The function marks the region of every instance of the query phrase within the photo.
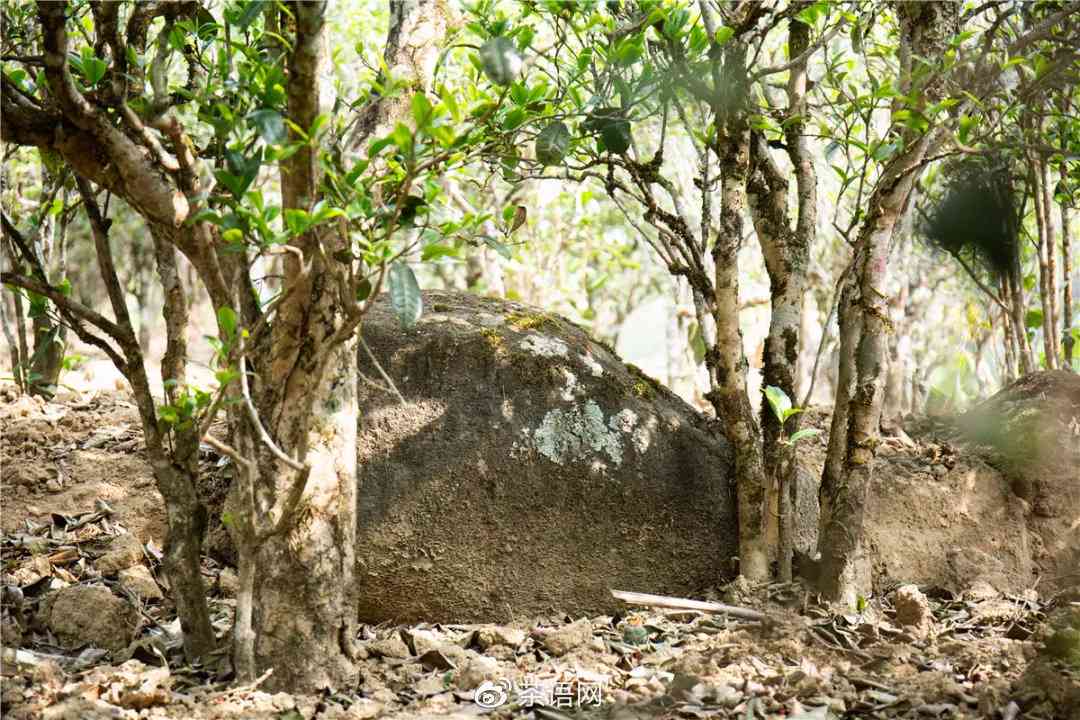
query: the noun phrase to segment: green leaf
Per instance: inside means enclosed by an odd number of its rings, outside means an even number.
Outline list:
[[[455,122],[460,122],[462,114],[456,98],[454,92],[442,84],[438,92],[443,103],[449,111],[452,117]]]
[[[728,42],[734,35],[734,29],[726,26],[722,26],[715,31],[714,42],[717,46],[722,46]]]
[[[819,18],[827,14],[829,2],[817,2],[809,6],[798,13],[795,16],[799,21],[811,26],[814,26]]]
[[[789,437],[788,442],[793,445],[803,439],[819,435],[822,431],[817,428],[805,428],[794,433]]]
[[[569,149],[571,138],[570,129],[563,122],[556,122],[547,126],[537,135],[534,146],[536,158],[543,165],[556,165],[561,163]]]
[[[233,244],[242,243],[244,238],[243,231],[238,228],[231,228],[222,232],[222,240],[228,244]]]
[[[457,257],[458,253],[457,249],[451,246],[435,243],[431,243],[423,247],[420,259],[424,262],[429,262],[446,257]]]
[[[1029,328],[1037,329],[1043,327],[1044,316],[1042,309],[1038,308],[1029,309],[1025,318],[1025,325]]]
[[[886,144],[882,144],[876,147],[872,154],[873,159],[880,162],[884,161],[892,157],[902,146],[902,142],[898,140]]]
[[[704,337],[699,324],[696,322],[692,322],[689,327],[688,331],[689,337],[689,343],[693,353],[695,363],[699,365],[703,363],[707,353],[707,348]]]
[[[413,141],[413,133],[407,126],[401,123],[397,123],[394,129],[389,136],[394,144],[403,152],[407,152],[411,149]]]
[[[219,385],[224,386],[228,384],[239,377],[238,372],[230,368],[224,368],[215,372],[215,377],[219,384]]]
[[[509,247],[493,238],[485,235],[481,237],[484,244],[491,248],[503,257],[508,260],[512,259],[512,253]]]
[[[356,293],[356,302],[364,302],[370,295],[373,290],[373,285],[366,277],[358,283]]]
[[[312,226],[312,219],[308,212],[304,210],[295,208],[284,209],[283,218],[291,236],[300,235],[307,231]]]
[[[308,128],[307,135],[312,141],[317,140],[323,128],[330,120],[330,115],[327,113],[319,113],[313,121],[311,127]]]
[[[412,115],[418,129],[426,128],[430,123],[434,112],[431,104],[424,93],[417,93],[412,96],[411,105]]]
[[[972,131],[978,124],[978,117],[965,114],[960,117],[958,132],[958,138],[961,143],[968,144]]]
[[[502,123],[503,129],[508,131],[513,130],[520,126],[526,120],[526,111],[519,107],[517,107],[508,112]]]
[[[96,86],[101,79],[105,76],[107,68],[107,64],[102,60],[94,56],[84,58],[82,65],[84,74],[89,85]]]
[[[256,128],[265,142],[269,144],[277,144],[283,142],[286,137],[286,130],[284,120],[278,111],[271,109],[260,109],[249,114],[246,118],[248,122]]]
[[[237,324],[237,317],[235,312],[229,306],[222,306],[217,311],[217,318],[218,324],[224,334],[226,340],[230,341],[235,335]]]
[[[236,24],[241,31],[245,31],[252,22],[256,19],[263,9],[264,3],[268,0],[248,0],[244,5],[243,12],[237,20]]]
[[[787,414],[792,408],[791,400],[781,388],[774,386],[765,386],[764,393],[774,414],[782,424],[789,415]]]
[[[389,272],[388,283],[391,305],[403,328],[407,329],[413,327],[421,317],[423,308],[421,292],[413,270],[406,264],[402,262],[396,262],[391,267]]]

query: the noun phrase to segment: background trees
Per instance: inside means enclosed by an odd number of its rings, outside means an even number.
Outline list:
[[[897,410],[916,405],[925,386],[939,404],[961,402],[1022,371],[1075,364],[1070,219],[1077,183],[1075,4],[757,3],[480,2],[459,7],[420,0],[393,2],[372,17],[327,3],[13,3],[3,7],[4,327],[15,379],[28,391],[45,394],[59,381],[65,330],[113,362],[133,390],[159,489],[170,511],[166,566],[192,658],[213,647],[198,564],[206,513],[195,490],[199,442],[209,442],[233,461],[237,474],[227,512],[239,551],[241,586],[232,653],[241,678],[291,659],[275,681],[298,688],[340,684],[349,676],[354,600],[356,334],[368,305],[385,288],[406,326],[423,312],[418,286],[440,284],[549,300],[545,287],[567,286],[563,307],[599,335],[618,339],[632,304],[667,294],[675,337],[663,365],[714,413],[734,455],[740,514],[740,572],[753,579],[791,576],[790,503],[799,417],[791,406],[834,395],[829,457],[822,483],[821,533],[827,594],[852,603],[867,587],[859,566],[862,513],[890,381]],[[952,197],[964,225],[963,184],[973,177],[994,193],[1005,230],[961,243],[940,223]],[[966,303],[965,327],[933,336],[923,329],[931,314]],[[924,235],[952,255],[971,284],[926,257]],[[147,303],[161,304],[163,348],[151,345]],[[146,368],[160,355],[161,382]]]

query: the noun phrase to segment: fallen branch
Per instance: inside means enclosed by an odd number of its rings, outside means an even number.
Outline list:
[[[768,619],[768,615],[751,609],[712,602],[626,591],[610,590],[612,596],[629,604],[646,605],[653,607],[689,610],[697,610],[705,612],[726,614],[730,616],[753,621],[764,621]]]

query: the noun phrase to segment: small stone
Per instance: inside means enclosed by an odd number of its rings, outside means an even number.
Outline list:
[[[990,583],[985,580],[976,580],[970,587],[963,592],[962,596],[965,600],[979,602],[998,598],[1001,594]]]
[[[445,642],[431,630],[415,629],[409,632],[410,639],[416,656],[422,656],[431,651],[440,651]]]
[[[383,704],[368,698],[357,698],[349,707],[345,717],[351,720],[368,720],[380,714],[383,709]]]
[[[112,575],[122,570],[141,562],[143,558],[143,549],[141,543],[133,536],[127,533],[114,537],[105,553],[95,561],[95,568],[103,575]]]
[[[501,645],[516,648],[524,642],[527,636],[524,630],[512,627],[495,625],[482,628],[477,630],[475,638],[480,648],[486,651],[492,647]]]
[[[913,583],[898,588],[895,594],[894,603],[896,610],[896,619],[899,624],[913,629],[921,636],[925,635],[929,630],[932,624],[932,617],[927,597]]]
[[[119,571],[118,578],[122,586],[129,590],[142,600],[159,600],[163,598],[163,593],[150,572],[144,565],[140,564]]]
[[[593,638],[593,628],[588,619],[582,619],[568,625],[535,631],[542,644],[553,656],[562,656],[574,649],[588,643]]]
[[[53,597],[48,622],[49,627],[65,647],[77,647],[83,645],[90,645],[113,651],[125,649],[134,637],[138,617],[136,611],[128,602],[113,595],[108,588],[100,586],[73,586],[57,591]]]
[[[381,640],[377,640],[368,644],[367,648],[371,654],[378,657],[395,658],[410,658],[411,654],[407,645],[397,632]]]
[[[500,669],[499,663],[493,658],[482,656],[476,656],[467,663],[457,677],[457,686],[463,690],[471,690],[476,688],[486,680],[493,680],[499,675]]]

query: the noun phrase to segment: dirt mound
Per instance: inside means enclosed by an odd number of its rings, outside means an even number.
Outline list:
[[[881,439],[866,515],[877,592],[882,592],[906,581],[958,591],[982,579],[1002,591],[1017,592],[1037,586],[1043,594],[1076,585],[1080,574],[1080,376],[1064,371],[1039,372],[1021,379],[959,417],[908,418],[903,430]],[[826,434],[800,445],[806,472],[818,477],[825,457]],[[828,431],[829,411],[813,408],[804,421]],[[815,486],[805,485],[806,492],[816,492]]]
[[[980,454],[1006,478],[1013,493],[1023,500],[1025,513],[1036,544],[1035,553],[1040,572],[1054,588],[1080,584],[1080,375],[1063,370],[1038,373],[1022,378],[962,416],[957,424],[962,437],[978,447]]]

